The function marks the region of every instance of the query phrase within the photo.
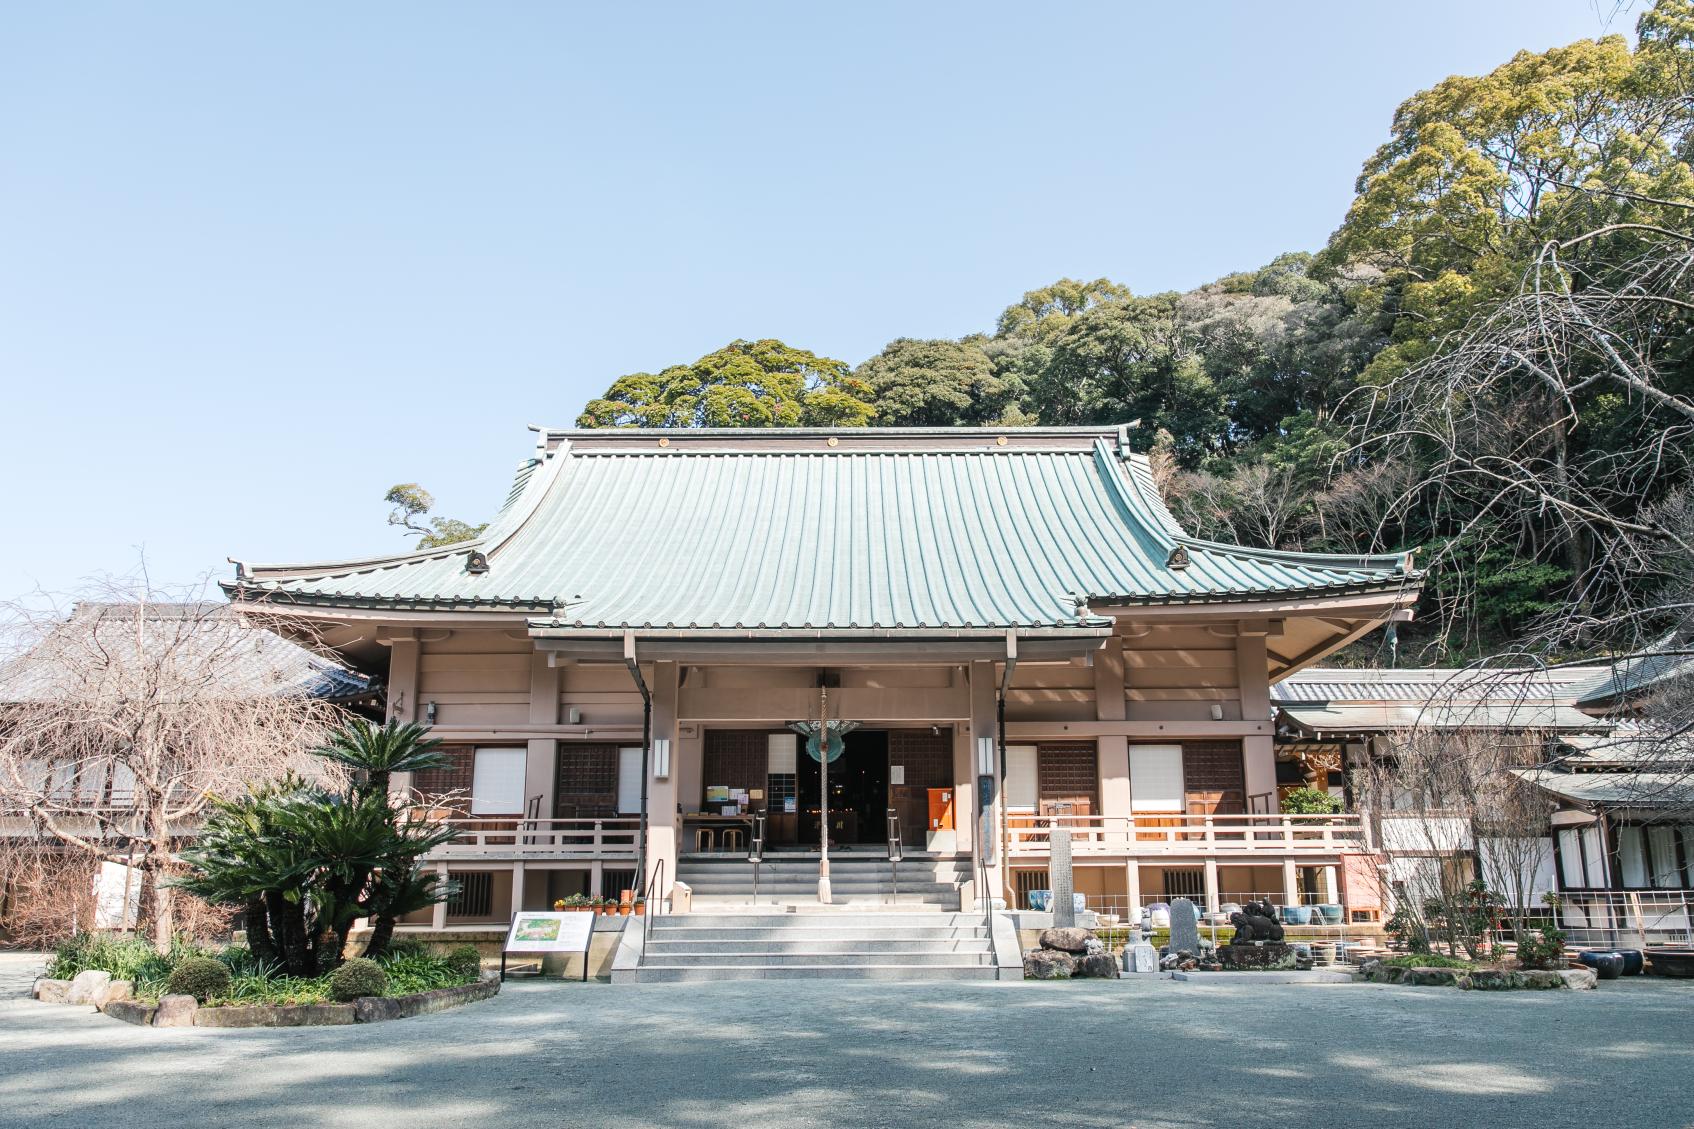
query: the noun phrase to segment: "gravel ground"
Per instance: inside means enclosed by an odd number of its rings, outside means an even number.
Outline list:
[[[1166,980],[1053,984],[808,982],[617,986],[512,981],[495,1000],[436,1015],[372,1026],[283,1030],[150,1030],[25,998],[39,960],[0,955],[0,1127],[154,1126],[497,1128],[516,1125],[729,1127],[752,1126],[1271,1126],[1694,1126],[1694,983],[1641,980],[1606,984],[1598,992],[1482,993],[1363,984],[1327,986],[1185,985]]]

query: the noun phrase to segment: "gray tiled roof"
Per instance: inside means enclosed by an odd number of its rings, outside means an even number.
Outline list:
[[[355,606],[504,607],[528,611],[553,629],[595,631],[663,626],[682,630],[865,631],[1020,629],[1074,630],[1106,622],[1079,611],[1079,604],[1203,602],[1409,589],[1417,582],[1404,557],[1283,553],[1201,541],[1184,533],[1163,505],[1145,459],[1129,452],[1119,431],[1095,429],[936,429],[546,432],[502,511],[481,538],[441,550],[322,565],[244,567],[229,590],[240,599]],[[486,572],[470,568],[475,553],[487,558]],[[1179,548],[1187,567],[1171,566]]]
[[[299,694],[327,700],[354,700],[373,692],[370,679],[247,621],[227,605],[167,603],[84,603],[26,652],[0,667],[0,703],[41,700],[62,694],[67,681],[66,664],[94,658],[120,667],[132,660],[138,646],[190,654],[218,676],[232,695]]]

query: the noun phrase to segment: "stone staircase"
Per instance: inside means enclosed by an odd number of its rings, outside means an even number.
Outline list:
[[[971,879],[970,857],[911,855],[898,865],[898,888],[891,879],[890,864],[881,852],[831,853],[832,904],[858,907],[891,905],[960,910],[960,887]],[[679,860],[677,879],[691,887],[694,907],[700,909],[753,904],[753,866],[742,856],[689,855]],[[768,855],[759,868],[758,904],[816,906],[818,858],[816,854]]]
[[[1022,968],[1014,935],[1010,941],[1011,954],[996,956],[995,932],[1010,934],[1009,921],[991,930],[981,914],[918,910],[751,907],[659,916],[651,921],[651,935],[635,960],[614,962],[613,983],[702,982],[729,979],[864,979],[885,980],[1021,978]],[[1015,967],[1002,967],[1000,961],[1015,961]],[[1004,935],[998,948],[1008,947]]]

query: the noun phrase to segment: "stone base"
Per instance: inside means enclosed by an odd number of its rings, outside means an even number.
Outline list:
[[[1290,945],[1284,942],[1265,942],[1260,944],[1222,945],[1217,948],[1215,954],[1216,960],[1224,971],[1283,971],[1294,970],[1300,966],[1299,958]]]

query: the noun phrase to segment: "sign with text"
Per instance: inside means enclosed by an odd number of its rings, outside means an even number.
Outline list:
[[[583,952],[587,949],[596,914],[585,912],[567,912],[537,911],[519,913],[514,916],[505,948],[509,952],[527,953],[542,952]]]

